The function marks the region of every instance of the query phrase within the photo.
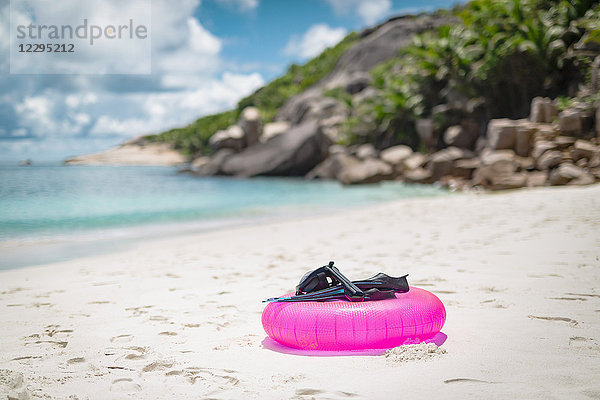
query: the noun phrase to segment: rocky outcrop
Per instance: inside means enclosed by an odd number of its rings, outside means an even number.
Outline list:
[[[245,147],[253,146],[258,143],[262,132],[261,127],[262,122],[261,119],[260,114],[258,109],[254,107],[246,107],[242,112],[239,119],[238,123],[242,130],[243,130],[245,142]]]
[[[573,184],[574,185],[587,185],[595,182],[595,177],[590,173],[579,167],[568,162],[565,162],[551,172],[549,178],[550,184],[555,185]]]
[[[414,35],[433,29],[441,25],[447,24],[453,20],[451,17],[431,15],[426,15],[418,17],[408,16],[397,17],[389,20],[384,23],[369,29],[364,30],[359,41],[342,55],[330,75],[323,80],[322,85],[329,87],[344,87],[359,73],[369,72],[375,66],[395,56],[400,48],[407,46],[411,41]]]
[[[426,164],[429,159],[429,157],[421,153],[414,153],[402,161],[402,165],[403,169],[407,171],[417,169],[422,167]]]
[[[578,161],[582,159],[592,160],[596,155],[600,154],[600,147],[593,144],[589,141],[579,139],[575,141],[573,145],[573,149],[571,152],[571,156],[573,157],[574,161]]]
[[[287,132],[290,128],[290,124],[285,121],[276,122],[268,123],[264,125],[262,133],[260,137],[260,142],[265,142],[275,137]]]
[[[600,104],[597,104],[596,107],[595,117],[596,125],[596,135],[598,140],[600,140]]]
[[[403,175],[403,179],[405,182],[412,183],[428,184],[434,182],[430,171],[420,167],[405,171]]]
[[[345,184],[357,184],[376,183],[389,178],[393,177],[393,170],[390,165],[378,159],[373,158],[369,158],[356,163],[355,163],[345,168],[339,173],[338,177],[341,182]]]
[[[335,99],[318,98],[297,116],[296,122],[280,121],[263,126],[254,110],[244,111],[239,123],[210,141],[218,151],[210,158],[202,157],[190,168],[198,174],[249,176],[263,175],[304,176],[309,179],[334,179],[346,184],[374,183],[390,179],[426,184],[437,182],[454,190],[464,190],[475,187],[496,190],[564,184],[580,185],[592,183],[600,179],[600,147],[594,135],[593,125],[586,125],[581,106],[556,114],[554,101],[537,97],[531,104],[532,114],[527,120],[496,119],[490,120],[484,137],[479,136],[479,126],[469,117],[446,128],[443,144],[455,144],[428,154],[419,153],[404,145],[397,145],[380,150],[370,143],[348,147],[333,143],[334,136],[325,131],[344,119],[344,107]],[[416,126],[423,139],[433,140],[434,123],[431,119],[418,120]],[[250,146],[245,145],[250,126],[257,127],[261,142]]]
[[[336,179],[346,183],[370,183],[388,179],[396,179],[411,183],[430,183],[437,182],[452,189],[466,189],[477,187],[493,190],[499,190],[550,185],[585,185],[600,180],[600,146],[596,138],[593,126],[581,124],[582,130],[563,130],[554,110],[554,101],[539,98],[532,103],[532,110],[539,115],[520,120],[498,119],[490,121],[487,128],[487,137],[479,140],[474,152],[465,147],[450,146],[427,155],[413,152],[408,146],[394,146],[377,152],[370,144],[348,149],[337,145],[329,158],[311,173],[311,178]],[[444,142],[465,145],[469,144],[455,140],[463,134],[463,124],[450,126],[446,131]],[[572,135],[585,135],[587,140]],[[581,114],[575,113],[582,120]]]
[[[508,119],[493,119],[488,123],[487,134],[487,141],[489,148],[493,150],[510,149],[514,148],[516,143],[517,127],[521,126],[520,122]]]
[[[322,119],[347,113],[338,101],[333,102],[323,94],[327,89],[342,88],[349,94],[359,95],[370,87],[371,81],[370,71],[375,66],[397,55],[399,50],[409,44],[415,35],[448,23],[454,19],[450,17],[439,15],[425,15],[420,17],[406,16],[394,18],[380,25],[363,31],[358,41],[352,46],[340,57],[331,73],[315,85],[301,93],[290,98],[279,111],[276,118],[277,121],[287,121],[294,125],[313,118]]]
[[[209,140],[209,144],[212,150],[215,151],[226,148],[231,149],[235,151],[239,151],[246,146],[246,138],[244,132],[241,127],[237,125],[233,125],[225,130],[217,131]]]
[[[463,150],[456,147],[449,147],[432,154],[428,164],[429,171],[433,180],[438,180],[444,176],[451,175],[455,161],[465,157]]]
[[[531,122],[542,123],[551,123],[557,117],[558,113],[557,108],[553,101],[548,98],[536,97],[531,101],[531,106],[529,119]]]
[[[192,168],[192,172],[196,173],[198,175],[205,176],[218,175],[223,173],[222,167],[227,159],[232,156],[236,152],[234,150],[227,148],[223,148],[215,153],[212,157],[208,158],[206,157],[202,157],[203,160],[197,168]],[[192,164],[196,163],[196,159]]]
[[[479,135],[477,122],[467,120],[461,125],[454,125],[447,128],[443,137],[445,145],[466,149],[473,149]]]
[[[371,144],[363,144],[365,145],[361,145],[356,148],[355,153],[356,157],[357,157],[362,160],[366,160],[370,158],[376,158],[378,157],[378,153],[374,146]]]
[[[306,175],[306,179],[309,179],[341,180],[341,172],[361,163],[361,161],[357,158],[344,152],[335,152],[332,154],[330,150],[330,156],[325,160],[319,164]]]
[[[151,142],[143,137],[139,137],[126,142],[115,148],[102,152],[79,156],[68,159],[64,161],[64,165],[132,165],[155,166],[174,166],[183,164],[187,161],[182,154],[172,148],[172,146],[166,143],[157,143]]]
[[[481,164],[480,160],[476,158],[472,158],[470,159],[465,159],[457,160],[454,164],[450,175],[456,177],[463,178],[468,180],[473,178],[474,173],[479,167],[480,169]]]
[[[516,161],[516,156],[513,150],[488,150],[480,155],[481,166],[473,172],[473,184],[494,190],[509,189],[526,186],[527,182],[527,175],[523,172],[518,172],[518,165]]]
[[[561,152],[556,150],[549,150],[542,154],[536,161],[536,165],[537,169],[543,171],[548,170],[557,166],[562,162],[563,158]]]
[[[403,169],[403,162],[410,157],[414,153],[410,147],[403,145],[397,145],[386,149],[381,152],[380,157],[383,161],[391,165],[400,173]]]
[[[196,173],[200,171],[203,167],[204,166],[210,162],[211,158],[207,156],[200,156],[202,157],[198,157],[191,162],[188,169],[185,169],[181,172],[191,172]]]
[[[572,109],[568,109],[561,112],[558,118],[560,130],[564,133],[570,135],[577,136],[581,134],[582,128],[580,113],[579,111]]]
[[[331,142],[323,133],[317,121],[309,121],[292,128],[287,132],[276,137],[266,142],[249,147],[239,153],[232,155],[226,159],[221,169],[221,174],[240,176],[275,175],[284,176],[302,176],[306,174],[327,157],[327,150]]]

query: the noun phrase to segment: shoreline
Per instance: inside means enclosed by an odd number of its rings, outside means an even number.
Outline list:
[[[103,397],[176,398],[203,397],[230,398],[394,398],[401,391],[405,396],[459,398],[484,394],[488,398],[594,397],[600,394],[598,357],[600,353],[598,312],[600,308],[599,269],[600,184],[586,187],[547,188],[488,194],[405,199],[337,213],[140,242],[124,251],[52,264],[0,271],[0,307],[5,327],[0,334],[0,394],[61,398],[75,395],[78,399]],[[291,289],[303,273],[332,259],[348,277],[358,278],[382,271],[394,275],[409,273],[409,284],[432,291],[444,302],[447,312],[445,354],[435,354],[428,359],[409,359],[403,356],[304,357],[271,351],[262,344],[266,336],[260,323],[263,299]],[[1,384],[5,382],[15,383],[10,390]]]
[[[5,227],[4,232],[0,231],[0,252],[4,255],[0,260],[0,271],[40,264],[54,263],[84,257],[89,253],[95,257],[112,252],[124,250],[144,241],[164,237],[177,237],[243,226],[255,226],[280,221],[285,221],[344,212],[371,206],[384,204],[408,198],[424,198],[450,195],[448,191],[440,188],[391,182],[357,187],[332,189],[332,182],[309,182],[296,178],[260,178],[259,182],[271,184],[284,182],[293,185],[298,181],[314,192],[324,185],[325,191],[319,196],[305,196],[290,203],[289,199],[276,203],[262,203],[254,199],[243,205],[239,203],[228,209],[217,210],[212,214],[198,206],[197,215],[184,218],[170,219],[164,217],[159,209],[156,220],[137,221],[106,225],[87,226],[84,220],[78,221],[80,226],[67,229],[58,224],[43,229],[32,225],[20,231]],[[340,208],[333,200],[344,201],[344,205]],[[239,178],[224,177],[222,181],[239,180]],[[207,178],[214,182],[221,181],[217,178]],[[145,200],[139,196],[134,201]]]

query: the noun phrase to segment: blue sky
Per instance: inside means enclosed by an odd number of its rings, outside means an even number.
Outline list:
[[[9,75],[10,20],[8,0],[0,0],[0,162],[30,158],[34,160],[60,160],[73,155],[103,150],[136,136],[157,132],[188,123],[201,116],[231,108],[241,98],[282,73],[291,62],[303,62],[336,43],[348,33],[383,21],[390,16],[449,7],[457,2],[449,0],[196,0],[152,0],[152,75]],[[106,9],[122,6],[124,0],[104,0]],[[51,0],[25,0],[43,3]]]

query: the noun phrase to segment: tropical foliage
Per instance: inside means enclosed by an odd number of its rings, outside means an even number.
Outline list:
[[[223,130],[237,121],[238,114],[237,110],[231,110],[222,113],[205,116],[186,126],[181,128],[177,128],[155,135],[146,136],[146,139],[157,142],[166,142],[171,144],[177,149],[187,156],[191,156],[207,152],[208,150],[208,142],[211,136],[219,130]]]
[[[348,134],[355,141],[404,142],[415,146],[419,142],[414,122],[419,118],[436,117],[441,105],[456,112],[473,113],[473,108],[480,108],[479,117],[485,120],[499,116],[516,118],[526,116],[531,99],[535,96],[573,95],[579,83],[584,82],[591,58],[587,48],[600,45],[600,8],[598,1],[584,0],[555,1],[545,0],[475,0],[455,12],[460,22],[416,37],[411,45],[396,58],[376,68],[373,73],[380,94],[368,107],[364,107],[349,121]],[[373,121],[373,125],[354,130],[353,121]]]

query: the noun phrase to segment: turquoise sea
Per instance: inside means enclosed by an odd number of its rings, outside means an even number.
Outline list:
[[[153,167],[64,166],[57,164],[22,166],[0,166],[0,245],[5,257],[0,257],[0,268],[8,268],[40,261],[54,261],[55,257],[24,261],[23,256],[15,253],[13,243],[34,243],[38,247],[60,244],[69,248],[51,252],[62,254],[58,260],[86,254],[86,250],[103,247],[102,243],[198,231],[246,223],[322,213],[409,197],[443,195],[445,191],[430,186],[408,185],[391,182],[375,185],[346,187],[336,182],[314,181],[284,178],[264,178],[242,179],[222,177],[197,177],[186,174],[179,174],[175,168]],[[80,250],[74,254],[73,246]]]

